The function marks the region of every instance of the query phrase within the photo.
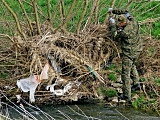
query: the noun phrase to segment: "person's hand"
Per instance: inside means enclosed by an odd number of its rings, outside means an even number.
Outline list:
[[[122,27],[121,29],[120,27],[118,30],[117,28],[117,33],[119,33],[123,31]]]
[[[109,20],[110,23],[115,24],[115,19],[112,18],[112,16]]]
[[[127,19],[131,21],[133,19],[131,15],[127,12],[125,15]]]
[[[106,12],[111,13],[113,10],[113,8],[108,8],[108,11]]]

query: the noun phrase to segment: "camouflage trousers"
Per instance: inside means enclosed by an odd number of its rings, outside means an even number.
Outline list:
[[[123,91],[123,95],[129,100],[131,100],[131,83],[132,81],[134,85],[138,83],[139,81],[139,76],[136,68],[135,61],[137,60],[132,60],[132,59],[124,55],[123,57],[122,55],[122,75],[123,89],[122,87]]]

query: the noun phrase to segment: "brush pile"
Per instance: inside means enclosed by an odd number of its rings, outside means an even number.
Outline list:
[[[35,97],[38,99],[39,97],[39,102],[42,102],[50,100],[53,102],[53,97],[56,96],[52,94],[46,90],[47,85],[50,85],[54,83],[58,83],[57,89],[61,89],[71,80],[74,84],[71,91],[70,91],[64,96],[60,98],[66,101],[71,100],[76,101],[82,97],[98,97],[97,89],[99,86],[99,84],[105,85],[107,81],[104,74],[102,74],[102,70],[104,62],[108,61],[109,56],[115,47],[110,40],[106,38],[106,26],[98,25],[91,27],[93,28],[89,28],[88,32],[83,32],[78,35],[71,33],[63,33],[59,32],[53,33],[52,30],[48,29],[48,26],[44,24],[41,29],[46,32],[42,35],[38,35],[31,37],[29,35],[25,41],[19,36],[15,36],[14,38],[10,38],[11,42],[7,39],[1,42],[10,42],[6,44],[8,49],[1,47],[2,51],[1,62],[10,75],[10,79],[4,80],[1,84],[1,89],[5,91],[6,88],[12,90],[7,92],[9,96],[12,94],[12,96],[17,94],[17,89],[16,91],[12,89],[16,87],[16,81],[19,79],[25,78],[33,74],[40,74],[41,71],[46,62],[50,64],[50,68],[48,72],[49,79],[42,81],[39,85],[36,91]],[[6,71],[1,70],[1,74]]]

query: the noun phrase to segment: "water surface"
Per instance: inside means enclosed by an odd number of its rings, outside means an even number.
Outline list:
[[[49,120],[53,119],[58,120],[160,120],[160,118],[157,114],[153,113],[144,112],[144,111],[132,108],[133,107],[126,107],[122,106],[116,107],[107,106],[104,104],[88,104],[84,103],[86,104],[70,105],[49,105],[37,106],[35,107],[40,108],[40,110],[36,109],[32,108],[34,107],[25,106],[25,109],[31,113],[36,119],[41,120]],[[17,119],[21,120],[25,117],[22,117],[19,113],[14,110],[10,108],[8,108],[9,114],[12,119]],[[47,113],[48,115],[44,114]],[[41,109],[43,111],[40,111]]]

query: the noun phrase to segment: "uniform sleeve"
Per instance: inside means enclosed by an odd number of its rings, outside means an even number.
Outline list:
[[[116,25],[114,24],[110,24],[109,27],[110,34],[110,38],[113,40],[116,40],[114,39],[116,35],[116,30],[117,32],[116,27]]]
[[[122,39],[127,39],[128,38],[127,34],[123,31],[122,31],[118,33],[117,36]]]
[[[119,32],[118,32],[114,39],[114,41],[118,42],[119,43],[120,43],[123,41],[121,40],[126,41],[128,40],[128,38],[127,34],[123,31]]]

